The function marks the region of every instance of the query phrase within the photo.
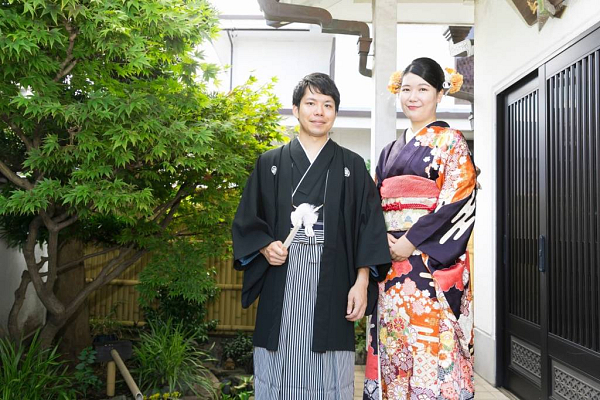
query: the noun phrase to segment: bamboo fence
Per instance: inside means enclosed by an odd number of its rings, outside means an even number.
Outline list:
[[[126,270],[120,277],[92,293],[88,302],[91,319],[110,319],[124,326],[136,326],[145,324],[143,313],[138,302],[138,293],[135,287],[139,282],[139,274],[148,262],[150,256],[146,255]],[[207,305],[207,320],[218,320],[216,331],[220,333],[231,333],[237,331],[253,331],[256,319],[257,302],[247,309],[241,308],[242,273],[233,269],[233,259],[220,260],[216,259],[209,259],[209,263],[216,269],[217,286],[220,288],[220,292],[215,300]],[[85,275],[88,282],[95,278],[105,264],[115,257],[116,252],[88,259],[85,262]],[[473,283],[474,264],[473,241],[473,236],[471,236],[468,247],[471,264],[471,286]],[[92,253],[95,249],[89,249],[87,253]]]
[[[109,320],[124,326],[137,326],[145,324],[144,316],[138,300],[139,295],[135,287],[139,282],[139,274],[149,261],[151,255],[146,255],[126,270],[120,277],[92,293],[88,301],[90,318],[97,320]],[[208,263],[216,269],[217,285],[220,289],[217,298],[207,305],[207,320],[218,320],[216,331],[220,333],[231,333],[237,331],[253,331],[255,323],[257,302],[247,309],[242,309],[241,304],[242,273],[233,269],[233,260],[220,260],[211,258]],[[114,252],[85,260],[85,277],[88,282],[94,279],[100,272],[103,266],[118,254]],[[87,250],[87,255],[97,250],[91,248]]]

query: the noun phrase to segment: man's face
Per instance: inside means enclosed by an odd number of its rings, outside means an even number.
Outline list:
[[[330,132],[336,117],[335,102],[331,96],[311,91],[309,87],[307,87],[298,107],[293,106],[293,114],[298,119],[300,126],[300,134],[316,137],[326,136]]]

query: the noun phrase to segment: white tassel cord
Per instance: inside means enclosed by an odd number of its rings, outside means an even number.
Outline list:
[[[323,205],[316,207],[307,203],[301,203],[291,214],[291,220],[293,228],[287,237],[283,245],[285,248],[289,248],[301,226],[304,225],[306,236],[310,237],[314,236],[313,225],[318,221],[318,211]]]

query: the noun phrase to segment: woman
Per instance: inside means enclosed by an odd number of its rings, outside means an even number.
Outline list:
[[[476,185],[476,174],[466,141],[460,132],[450,128],[446,122],[436,120],[436,108],[445,93],[458,91],[462,82],[460,75],[454,74],[447,79],[441,67],[432,59],[420,58],[413,61],[403,72],[392,75],[389,89],[398,95],[404,113],[412,124],[401,136],[382,150],[377,168],[377,178],[388,231],[388,240],[393,266],[380,286],[378,313],[371,319],[364,399],[472,399],[474,395],[473,368],[473,314],[467,245],[474,224]]]

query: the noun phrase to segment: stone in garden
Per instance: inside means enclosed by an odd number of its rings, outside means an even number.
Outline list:
[[[235,364],[233,360],[234,359],[228,358],[225,362],[223,366],[224,369],[227,370],[231,370],[235,369]]]

